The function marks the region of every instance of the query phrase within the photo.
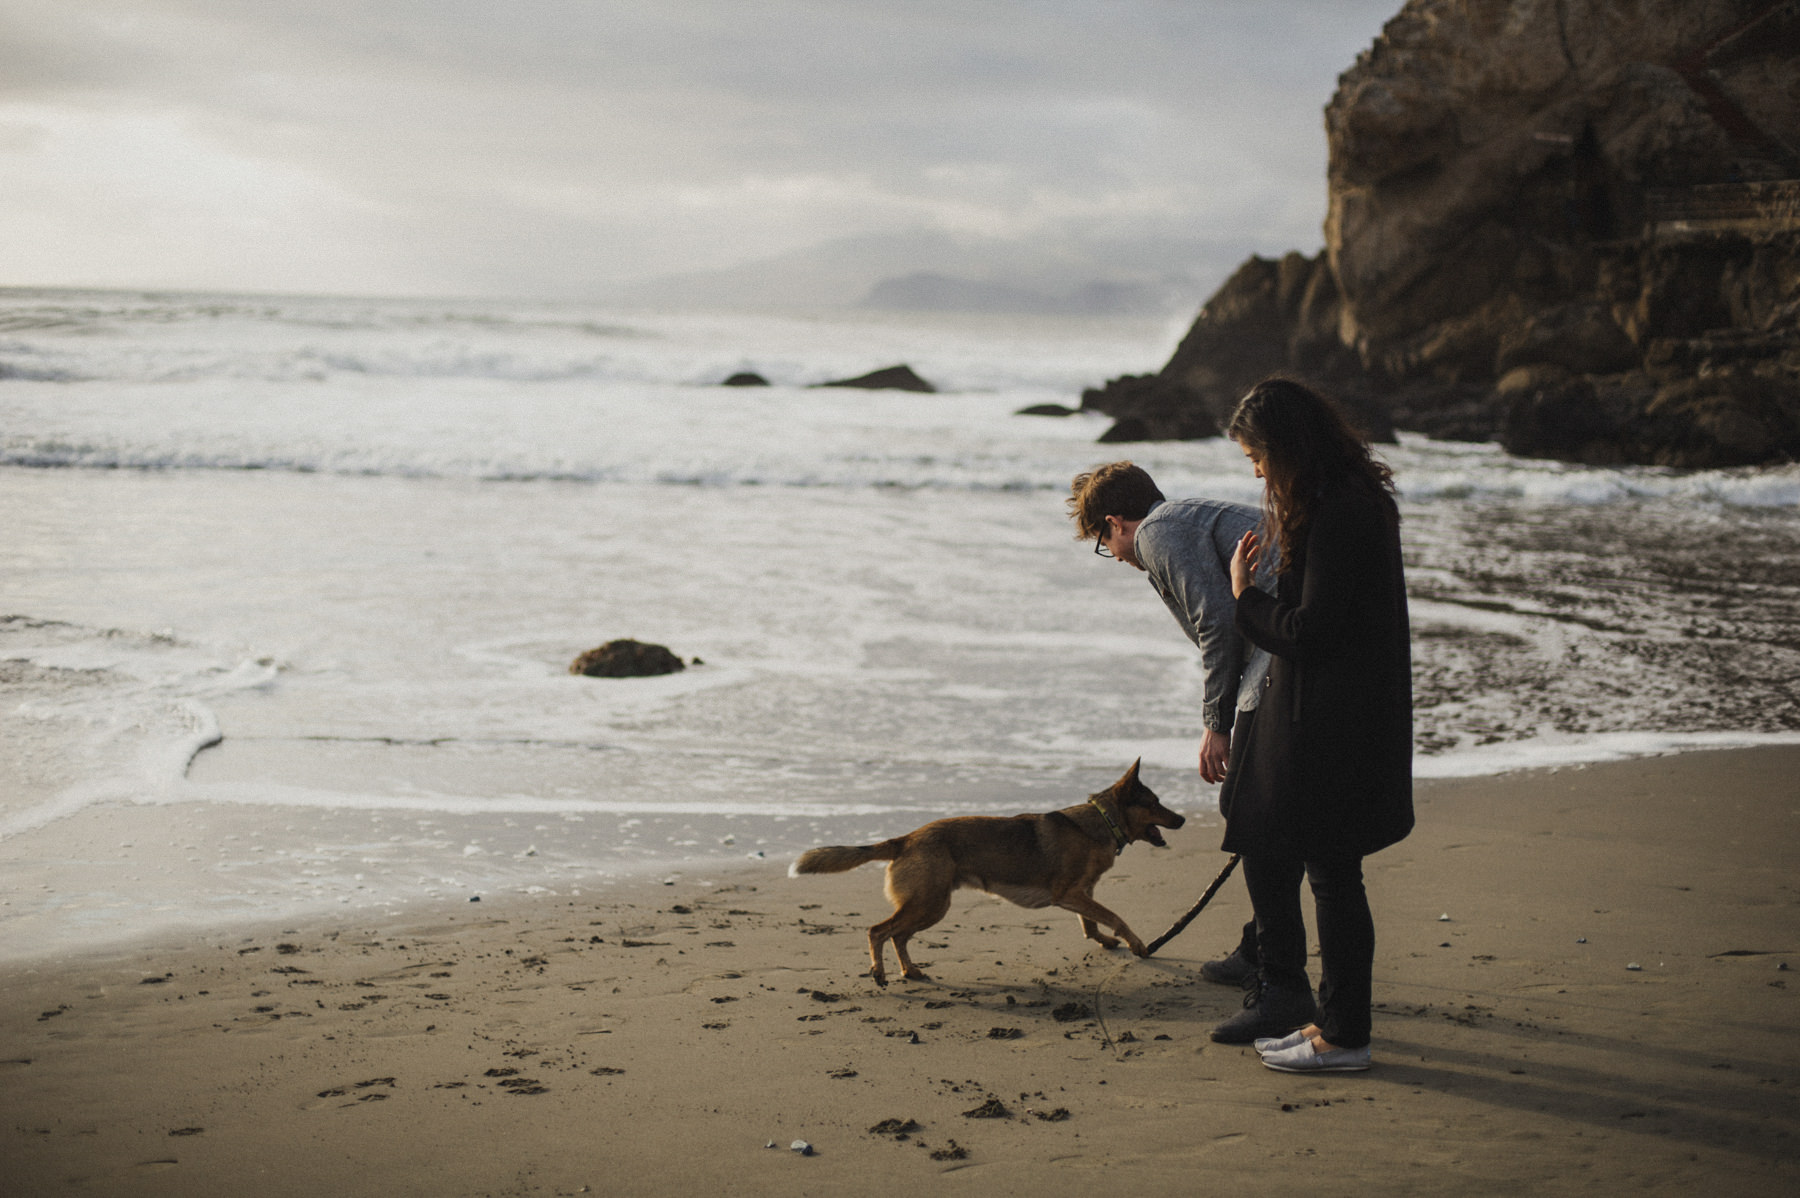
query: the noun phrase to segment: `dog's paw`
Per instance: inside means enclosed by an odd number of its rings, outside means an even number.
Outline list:
[[[1130,951],[1136,956],[1142,958],[1150,955],[1148,948],[1143,942],[1133,939],[1129,944]]]
[[[870,971],[869,976],[875,983],[878,987],[885,988],[887,985],[887,980],[884,973],[874,971]]]

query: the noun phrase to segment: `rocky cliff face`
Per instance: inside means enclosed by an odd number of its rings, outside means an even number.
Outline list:
[[[1251,259],[1210,300],[1172,359],[1157,375],[1115,380],[1083,402],[1120,418],[1120,432],[1148,439],[1210,435],[1249,384],[1277,369],[1313,378],[1357,407],[1376,436],[1391,425],[1448,437],[1497,438],[1512,452],[1580,461],[1719,466],[1800,458],[1800,2],[1757,0],[1411,0],[1347,73],[1325,113],[1330,149],[1325,252],[1315,258]]]

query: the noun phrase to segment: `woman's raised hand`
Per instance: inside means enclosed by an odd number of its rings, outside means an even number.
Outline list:
[[[1234,598],[1253,585],[1253,576],[1260,558],[1260,542],[1256,533],[1252,531],[1245,533],[1236,546],[1230,564],[1231,581]]]

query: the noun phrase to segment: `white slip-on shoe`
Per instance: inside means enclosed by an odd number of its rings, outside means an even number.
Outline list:
[[[1256,1040],[1253,1045],[1259,1053],[1265,1055],[1271,1052],[1290,1049],[1310,1039],[1301,1029],[1282,1037],[1267,1037]]]
[[[1308,1041],[1287,1049],[1265,1053],[1262,1057],[1262,1063],[1272,1070],[1293,1073],[1339,1072],[1367,1071],[1371,1063],[1371,1052],[1368,1046],[1352,1049],[1333,1049],[1323,1052],[1316,1051]]]

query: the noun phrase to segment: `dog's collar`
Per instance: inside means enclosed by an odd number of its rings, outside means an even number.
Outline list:
[[[1100,815],[1115,842],[1115,849],[1116,855],[1121,854],[1130,841],[1126,834],[1113,817],[1098,800],[1098,796],[1089,796],[1087,801]]]

